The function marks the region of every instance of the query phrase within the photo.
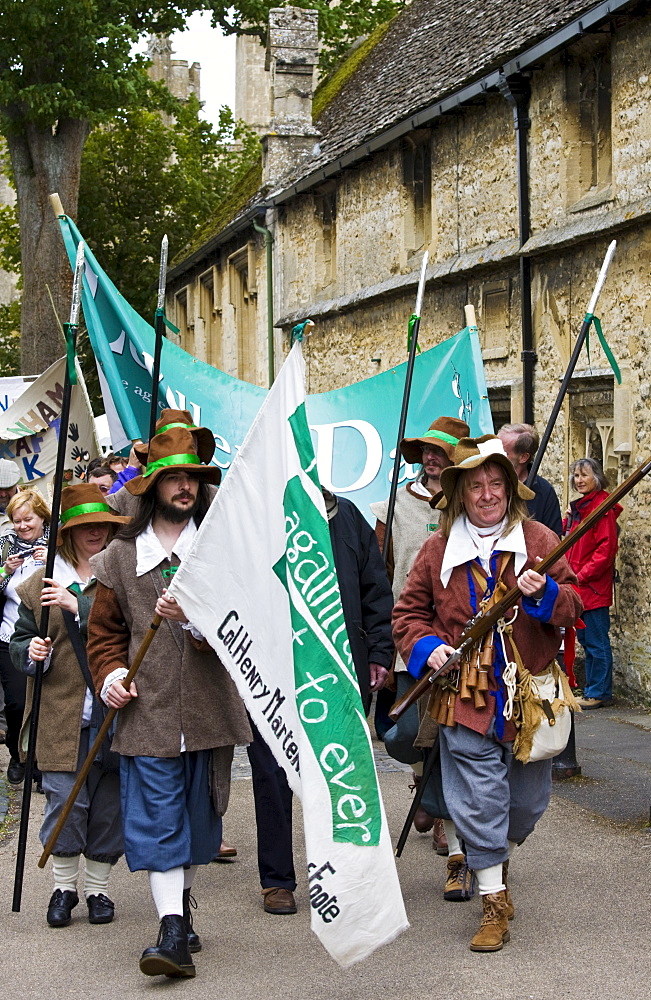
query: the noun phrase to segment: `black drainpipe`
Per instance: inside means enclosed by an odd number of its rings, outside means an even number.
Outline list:
[[[528,163],[528,132],[531,126],[529,115],[530,85],[529,80],[524,74],[501,79],[499,90],[513,108],[514,126],[516,135],[518,190],[519,241],[522,248],[530,236],[530,209]],[[526,423],[534,424],[534,373],[537,356],[534,346],[531,293],[531,263],[529,258],[521,254],[519,269],[520,278],[522,346],[521,358],[523,367],[523,418]]]

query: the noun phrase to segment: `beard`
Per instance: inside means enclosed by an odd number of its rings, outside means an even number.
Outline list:
[[[168,503],[157,498],[155,506],[155,514],[164,520],[175,524],[179,524],[189,520],[196,514],[199,506],[199,496],[197,496],[192,506],[182,509],[176,506],[172,503]]]

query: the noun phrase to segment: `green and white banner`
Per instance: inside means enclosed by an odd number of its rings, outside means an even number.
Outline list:
[[[389,493],[406,370],[406,363],[349,386],[307,397],[307,414],[317,459],[320,482],[333,492],[347,496],[370,518],[369,503],[386,499]],[[135,312],[98,264],[91,251],[87,249],[83,297],[84,315],[97,363],[114,449],[118,449],[148,435],[154,347],[154,328]],[[166,337],[162,346],[159,407],[188,408],[196,424],[208,426],[214,431],[216,446],[214,464],[227,471],[267,393],[267,389],[238,380],[193,357]],[[493,431],[477,329],[465,329],[416,357],[407,424],[407,436],[420,436],[440,415],[457,416],[466,420],[475,436]],[[64,215],[59,221],[70,260],[73,267],[80,235],[73,222]],[[416,476],[412,466],[402,463],[400,483]]]
[[[47,496],[47,487],[52,481],[55,471],[59,436],[63,432],[67,439],[66,465],[64,472],[64,485],[83,481],[89,461],[99,454],[94,422],[83,377],[77,362],[78,383],[71,388],[70,419],[67,428],[61,428],[61,413],[66,365],[66,358],[61,358],[25,388],[0,416],[0,458],[13,460],[21,471],[21,485],[36,486]]]
[[[373,758],[373,752],[347,636],[326,516],[305,409],[304,366],[301,343],[296,344],[267,396],[170,588],[192,623],[203,633],[231,674],[255,724],[286,773],[290,786],[302,798],[312,927],[332,957],[344,967],[366,958],[378,947],[391,941],[408,926]]]

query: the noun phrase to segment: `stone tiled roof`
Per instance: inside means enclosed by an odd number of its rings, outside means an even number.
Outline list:
[[[321,134],[318,154],[305,159],[275,185],[274,196],[314,173],[399,123],[489,74],[573,21],[604,5],[594,0],[417,0],[413,1],[394,19],[353,74],[349,76],[314,122]],[[220,230],[214,223],[203,227],[204,247],[220,238]],[[268,189],[261,188],[246,204],[264,201],[269,195]],[[247,214],[243,205],[231,215],[231,227]],[[624,0],[613,0],[612,8],[622,8]],[[226,223],[220,210],[219,219],[222,230]]]
[[[598,5],[594,0],[473,0],[413,0],[370,53],[358,72],[348,80],[315,123],[322,134],[320,155],[305,163],[300,175],[310,172],[417,112],[499,67],[511,58]]]

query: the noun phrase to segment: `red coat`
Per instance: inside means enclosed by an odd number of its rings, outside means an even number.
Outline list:
[[[449,644],[455,644],[468,621],[475,612],[471,603],[466,565],[454,567],[447,589],[443,587],[440,575],[447,539],[439,531],[424,543],[414,563],[393,613],[394,642],[403,660],[408,661],[414,644],[423,637],[434,635]],[[570,627],[583,610],[576,589],[576,577],[563,557],[549,571],[559,588],[549,623],[534,619],[521,609],[513,625],[513,635],[525,665],[533,675],[546,670],[557,654],[561,641],[560,627]],[[523,569],[533,568],[538,557],[545,557],[558,543],[557,535],[537,521],[526,521],[523,525],[526,547],[530,556]],[[456,721],[485,735],[495,711],[495,699],[489,696],[486,708],[477,710],[471,702],[456,700]],[[516,585],[512,558],[504,571],[503,581],[509,589]],[[516,728],[511,721],[506,724],[505,739],[513,740]],[[489,673],[489,688],[495,690],[496,684],[492,669]]]
[[[579,592],[586,611],[611,606],[613,598],[613,584],[614,566],[618,545],[616,521],[623,508],[618,503],[605,515],[581,538],[568,550],[567,559],[577,576],[579,583]],[[565,533],[575,527],[609,495],[606,491],[598,490],[574,500],[570,505],[572,515],[564,520],[563,528]]]

